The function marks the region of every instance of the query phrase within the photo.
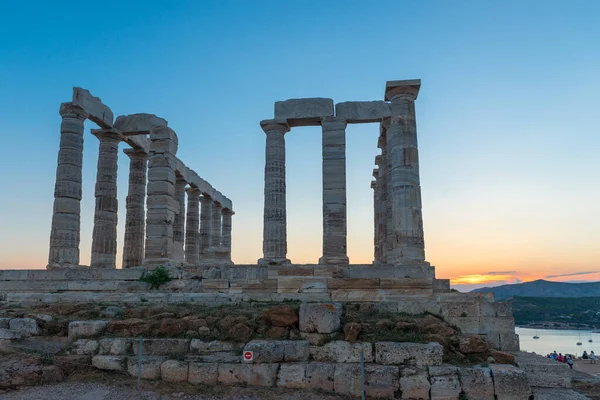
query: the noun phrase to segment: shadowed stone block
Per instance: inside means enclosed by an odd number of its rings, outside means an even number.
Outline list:
[[[138,114],[125,115],[117,117],[114,124],[114,128],[125,134],[149,134],[151,129],[155,126],[168,126],[168,121],[153,114],[141,113],[136,113]]]
[[[103,104],[100,98],[92,96],[89,90],[75,87],[73,89],[73,96],[72,103],[81,107],[89,114],[88,118],[97,124],[103,129],[108,129],[113,127],[113,114],[109,107]]]
[[[335,115],[346,120],[349,123],[359,123],[380,122],[383,118],[390,117],[391,113],[389,105],[384,101],[365,101],[361,102],[345,102],[337,103],[335,107]]]
[[[462,390],[469,399],[486,400],[494,400],[494,386],[490,370],[489,368],[475,367],[477,368],[459,368],[459,373]]]
[[[321,122],[321,117],[334,117],[334,104],[332,99],[326,98],[305,98],[301,99],[291,99],[275,102],[274,119],[285,119],[290,126],[318,126]]]
[[[528,400],[531,395],[531,390],[526,372],[512,365],[492,364],[490,368],[494,384],[494,391],[496,400]]]
[[[415,365],[419,367],[424,366],[433,366],[442,364],[443,348],[439,343],[430,343],[426,344],[391,342],[379,342],[375,344],[376,352],[376,362],[382,364],[400,364]]]

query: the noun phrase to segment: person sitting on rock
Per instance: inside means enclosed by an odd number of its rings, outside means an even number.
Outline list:
[[[562,363],[566,360],[564,360],[564,357],[561,352],[560,354],[559,352],[558,356],[557,361]]]
[[[555,351],[551,354],[553,359],[556,360],[558,359],[558,355],[556,351]]]
[[[574,363],[572,358],[569,356],[567,356],[566,359],[566,361],[570,368],[573,369],[573,363]]]
[[[582,357],[582,359],[587,360],[588,358],[588,356],[587,351],[584,351]]]
[[[594,352],[595,351],[591,351],[589,358],[590,358],[590,364],[596,364],[596,356]]]

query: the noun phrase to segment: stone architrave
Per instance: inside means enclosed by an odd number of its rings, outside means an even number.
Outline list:
[[[96,202],[92,240],[91,268],[116,268],[117,236],[118,205],[117,192],[118,147],[122,137],[117,131],[110,129],[92,130],[92,132],[100,141],[99,149],[95,195]]]
[[[192,187],[185,190],[188,195],[187,221],[186,225],[185,248],[185,263],[192,265],[196,265],[199,261],[198,257],[199,253],[198,249],[199,241],[199,216],[200,218],[199,202],[200,190]]]
[[[62,118],[61,130],[54,196],[54,205],[50,237],[48,268],[75,267],[79,265],[80,222],[80,203],[82,195],[82,171],[84,122],[88,115],[82,108],[71,103],[62,103],[59,111]]]
[[[347,230],[346,195],[346,154],[345,136],[346,120],[335,117],[322,118],[322,159],[323,167],[322,171],[323,191],[323,255],[319,260],[319,264],[348,264],[349,260],[347,256]]]
[[[145,266],[157,265],[174,266],[178,264],[172,259],[174,246],[173,241],[173,226],[176,214],[179,210],[179,203],[174,199],[176,176],[174,157],[177,151],[178,143],[177,135],[172,129],[162,126],[154,126],[150,131],[151,149],[148,165],[147,210],[146,225]]]
[[[290,129],[285,119],[261,120],[261,126],[266,134],[266,152],[265,173],[264,206],[263,251],[263,257],[257,261],[262,265],[273,265],[290,264],[290,260],[286,258],[287,254],[287,228],[286,205],[286,178],[285,135]]]
[[[232,217],[234,213],[230,209],[224,208],[222,211],[222,246],[224,250],[224,254],[226,261],[231,261],[232,229]]]
[[[199,254],[200,258],[204,259],[209,257],[208,250],[210,246],[211,241],[212,225],[212,214],[213,198],[204,193],[200,199],[201,205],[200,225]]]
[[[173,231],[174,252],[173,259],[179,262],[183,262],[184,258],[185,227],[186,213],[185,199],[186,193],[185,189],[187,184],[186,180],[182,176],[177,176],[175,186],[175,199],[179,204],[178,212],[175,216]]]
[[[124,153],[130,157],[129,185],[128,194],[126,200],[126,215],[123,258],[122,268],[127,268],[141,266],[144,258],[145,213],[145,209],[147,162],[148,156],[146,153],[132,149],[125,149]]]
[[[386,85],[385,101],[390,101],[391,112],[390,127],[387,132],[387,148],[390,170],[389,181],[390,187],[389,191],[392,211],[392,248],[388,258],[388,263],[397,264],[410,264],[425,262],[421,195],[419,171],[417,135],[415,116],[415,102],[420,86],[420,80],[409,80],[407,81],[388,81]]]

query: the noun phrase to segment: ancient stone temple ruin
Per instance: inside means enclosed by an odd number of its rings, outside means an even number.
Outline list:
[[[233,265],[231,261],[232,203],[176,157],[179,138],[164,119],[148,114],[121,116],[114,121],[111,110],[83,89],[75,89],[72,102],[61,105],[62,124],[48,270],[0,270],[0,299],[11,302],[61,302],[65,301],[230,304],[261,301],[276,302],[280,301],[369,303],[384,311],[414,313],[430,312],[459,327],[464,333],[483,336],[499,349],[516,351],[519,347],[510,303],[497,303],[489,293],[462,293],[450,290],[449,280],[435,278],[435,268],[426,261],[425,254],[415,110],[420,80],[388,81],[382,100],[334,103],[330,98],[295,99],[276,102],[273,117],[260,123],[266,135],[263,254],[256,265]],[[322,126],[323,176],[323,252],[317,264],[297,265],[287,258],[285,135],[293,127]],[[375,159],[374,182],[374,262],[369,264],[351,264],[347,254],[347,238],[345,128],[353,123],[376,123],[380,133],[377,145],[382,151]],[[87,117],[101,127],[91,132],[100,140],[91,266],[79,269],[81,177],[83,138],[83,123]],[[125,151],[131,160],[127,206],[123,269],[115,269],[117,212],[116,181],[118,145],[121,141],[132,147]],[[153,290],[139,279],[145,271],[157,265],[169,266],[173,280]]]
[[[231,263],[232,202],[176,157],[179,142],[175,131],[168,127],[167,121],[152,114],[137,114],[120,116],[113,122],[113,111],[86,90],[74,87],[72,102],[60,104],[60,114],[62,118],[51,231],[48,269],[77,267],[80,263],[79,247],[80,241],[80,202],[82,198],[82,166],[84,134],[84,120],[89,119],[100,127],[91,133],[99,139],[98,169],[95,190],[95,210],[92,243],[91,268],[116,268],[118,203],[117,196],[117,170],[118,146],[122,141],[131,147],[123,151],[130,159],[129,184],[126,206],[125,234],[122,267],[129,268],[144,265],[174,265],[208,263]],[[186,212],[185,203],[186,193],[188,208]],[[202,210],[201,219],[199,207],[200,202]]]

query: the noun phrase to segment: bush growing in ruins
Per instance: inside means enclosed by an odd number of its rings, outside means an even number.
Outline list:
[[[159,288],[162,285],[170,281],[169,273],[167,269],[163,266],[158,266],[148,273],[146,271],[139,280],[151,284],[151,289]]]

